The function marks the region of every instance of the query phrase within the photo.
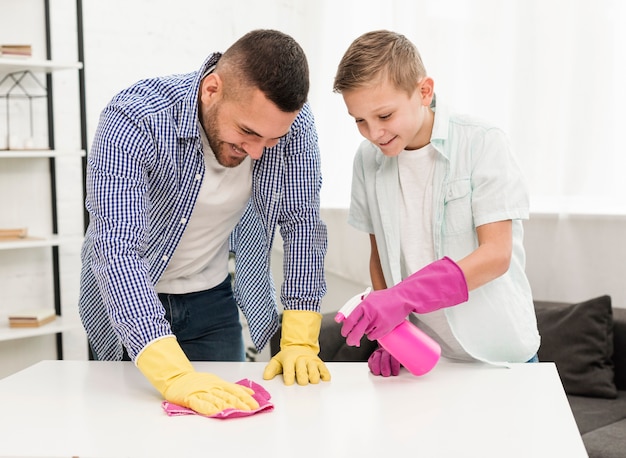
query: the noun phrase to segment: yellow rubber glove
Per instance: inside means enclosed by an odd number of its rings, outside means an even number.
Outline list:
[[[149,344],[140,354],[136,362],[137,367],[150,382],[162,395],[167,401],[190,408],[199,413],[210,416],[229,408],[248,411],[259,408],[257,401],[252,397],[253,391],[248,388],[232,383],[227,382],[215,375],[207,373],[196,372],[192,365],[182,350],[175,337],[167,337]]]
[[[310,383],[317,384],[320,380],[329,381],[331,376],[323,361],[318,357],[319,349],[318,339],[322,320],[322,315],[316,312],[306,311],[288,310],[283,313],[281,338],[280,345],[281,350],[271,359],[264,371],[263,378],[267,381],[282,372],[285,385],[292,385],[295,378],[300,386]]]

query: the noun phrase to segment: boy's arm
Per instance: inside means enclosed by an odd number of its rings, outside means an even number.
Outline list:
[[[459,260],[458,264],[464,274],[469,291],[473,290],[497,278],[502,275],[509,269],[512,253],[512,220],[505,220],[481,225],[476,228],[479,243],[479,247],[463,259]]]
[[[378,251],[377,247],[376,238],[374,234],[370,234],[371,251],[369,267],[372,284],[372,289],[375,290],[385,289],[387,288],[383,273]]]

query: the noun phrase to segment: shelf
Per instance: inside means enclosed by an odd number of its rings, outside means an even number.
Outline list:
[[[83,65],[79,62],[58,62],[54,61],[29,58],[18,58],[0,57],[0,73],[11,73],[25,71],[29,70],[33,72],[41,72],[48,73],[59,70],[82,69]]]
[[[71,151],[61,150],[28,150],[0,150],[0,159],[11,159],[18,158],[16,159],[37,158],[64,157],[84,157],[86,154],[84,150],[75,150]]]
[[[4,250],[19,249],[35,248],[57,246],[69,243],[82,243],[82,237],[76,236],[72,237],[52,235],[45,237],[27,237],[23,239],[0,240],[0,251]]]
[[[64,296],[65,285],[77,271],[71,264],[79,262],[85,227],[79,215],[84,216],[84,182],[79,194],[76,189],[85,175],[85,159],[87,155],[85,98],[82,30],[82,0],[76,0],[76,9],[62,7],[53,12],[52,0],[44,0],[31,17],[44,17],[44,24],[20,23],[34,5],[32,1],[18,10],[0,5],[0,12],[5,13],[6,19],[25,29],[44,28],[31,35],[33,49],[42,50],[34,56],[0,54],[0,106],[7,106],[0,110],[7,127],[3,129],[6,138],[0,150],[0,180],[5,180],[0,206],[8,211],[9,220],[24,220],[19,216],[23,211],[28,212],[29,221],[15,222],[16,227],[28,225],[28,237],[0,238],[0,261],[7,276],[1,284],[5,290],[0,295],[0,341],[5,341],[47,335],[55,336],[57,359],[63,359],[63,339],[60,334],[82,327],[80,321],[66,311],[76,309]],[[59,316],[53,321],[36,328],[10,328],[7,314],[48,304]],[[76,23],[77,55],[66,54],[59,60],[53,58],[57,47],[67,50],[65,35],[73,35],[73,27],[67,22],[74,19]],[[80,114],[72,115],[60,125],[54,122],[60,108],[65,118],[74,102],[80,107]],[[38,188],[23,196],[19,188],[34,183]],[[56,36],[50,22],[58,23],[63,35]],[[50,280],[51,285],[36,283],[41,279]],[[62,137],[68,143],[56,143],[57,137]],[[61,38],[58,46],[51,46]],[[77,173],[79,165],[83,176]]]
[[[53,321],[39,327],[29,328],[9,328],[8,315],[0,315],[0,341],[6,341],[53,334],[64,332],[78,327],[79,325],[63,319],[65,318],[59,316]]]

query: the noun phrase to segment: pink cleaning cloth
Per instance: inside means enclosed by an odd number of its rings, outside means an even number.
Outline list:
[[[209,418],[225,419],[249,416],[261,412],[269,412],[273,410],[274,406],[269,400],[272,396],[262,386],[248,379],[243,379],[235,383],[249,388],[254,391],[253,398],[259,403],[259,408],[249,411],[245,411],[233,408],[229,408],[210,416],[201,414],[189,408],[165,401],[162,402],[162,406],[168,416],[190,415],[192,414],[205,416]]]

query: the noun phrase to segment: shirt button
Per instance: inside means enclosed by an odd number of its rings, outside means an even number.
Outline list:
[[[162,257],[162,261],[165,262],[168,260],[168,256],[167,255],[163,255]]]
[[[187,222],[187,218],[184,218],[184,217],[180,220],[180,224],[184,224],[183,225]]]
[[[201,179],[201,174],[196,174],[195,176],[195,180],[198,181],[202,180]]]

